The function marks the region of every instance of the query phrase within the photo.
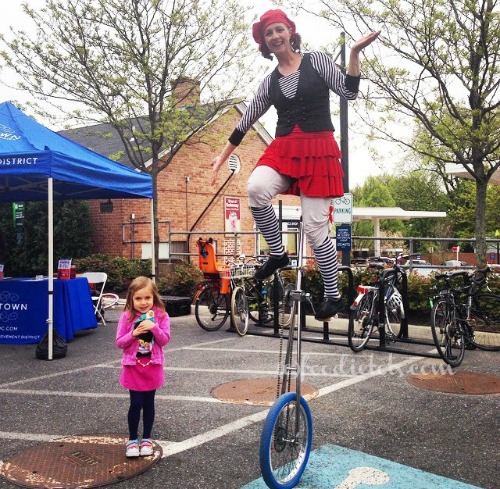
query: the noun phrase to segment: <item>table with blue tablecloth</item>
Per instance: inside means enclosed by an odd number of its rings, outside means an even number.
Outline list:
[[[48,330],[48,279],[15,279],[11,278],[0,280],[0,343],[25,344],[39,342]],[[89,284],[86,278],[77,278],[68,280],[60,280],[54,279],[53,296],[53,321],[54,329],[67,341],[72,340],[75,332],[97,327]]]

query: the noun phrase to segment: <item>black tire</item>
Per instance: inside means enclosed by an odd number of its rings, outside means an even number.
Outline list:
[[[268,325],[274,322],[274,308],[273,304],[274,290],[274,286],[272,281],[265,284],[266,292],[264,300],[261,301],[259,308],[259,323],[263,325]]]
[[[233,290],[231,298],[231,313],[233,324],[237,332],[240,336],[244,336],[248,332],[249,316],[249,305],[244,288],[240,286],[236,286]]]
[[[283,294],[283,298],[279,306],[279,315],[278,322],[281,328],[288,328],[294,324],[294,320],[297,309],[297,304],[290,296],[291,292],[295,289],[294,284],[286,284]]]
[[[195,300],[195,316],[198,323],[205,331],[215,331],[221,328],[226,321],[229,315],[229,294],[221,294],[218,286],[210,284],[205,286]]]
[[[374,292],[369,290],[362,298],[354,310],[351,310],[351,316],[348,327],[348,342],[350,347],[355,353],[363,350],[367,344],[371,336],[374,327],[372,310],[374,306]]]
[[[259,300],[257,296],[257,292],[253,291],[253,285],[249,283],[245,284],[246,288],[246,294],[248,305],[248,311],[249,319],[258,324],[261,323],[261,317],[263,317],[259,305]]]
[[[394,287],[392,291],[387,299],[385,308],[386,320],[386,336],[389,338],[398,338],[401,330],[401,322],[405,315],[402,297],[399,291]]]
[[[275,489],[287,489],[295,487],[299,481],[307,464],[312,444],[312,419],[310,409],[304,398],[300,397],[299,424],[299,430],[296,434],[295,416],[297,403],[297,396],[295,392],[289,392],[280,396],[272,406],[265,421],[261,435],[259,454],[261,472],[268,487]]]
[[[261,325],[267,325],[273,322],[274,317],[273,314],[273,310],[272,299],[273,289],[272,281],[267,279],[263,282],[251,279],[245,283],[245,284],[249,309],[249,318],[254,322]],[[262,295],[262,288],[266,288],[266,293]],[[260,288],[260,292],[256,290]]]
[[[496,351],[500,351],[500,296],[493,294],[484,293],[480,294],[473,298],[473,302],[470,315],[470,324],[473,330],[472,343],[481,350]]]
[[[452,367],[458,367],[462,362],[465,350],[465,335],[459,325],[452,306],[444,298],[440,298],[434,303],[431,314],[431,329],[434,342],[439,355],[448,364]]]

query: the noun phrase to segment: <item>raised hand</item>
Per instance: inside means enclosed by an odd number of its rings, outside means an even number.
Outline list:
[[[382,31],[375,31],[369,33],[365,35],[361,38],[356,41],[351,47],[351,51],[355,51],[359,53],[362,50],[376,40],[379,36],[381,32]]]

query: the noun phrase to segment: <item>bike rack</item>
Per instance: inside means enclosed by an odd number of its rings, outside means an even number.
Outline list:
[[[272,333],[268,333],[252,331],[252,334],[264,336],[270,336],[279,337],[279,332],[280,328],[279,323],[279,297],[275,296],[273,298],[274,311],[273,331]],[[354,280],[353,270],[348,266],[339,266],[338,271],[347,273],[348,277],[348,283],[347,306],[348,308],[353,302],[355,297]],[[329,325],[329,321],[323,322],[322,339],[303,338],[303,341],[310,342],[318,342],[331,344],[333,345],[346,346],[347,342],[335,342],[330,338]],[[300,308],[301,315],[300,320],[303,331],[315,332],[318,330],[306,327],[306,310],[305,306]],[[307,291],[307,278],[303,275],[303,289]],[[279,287],[273,287],[273,293],[278,295]],[[340,333],[340,334],[347,337],[347,333]],[[269,326],[256,325],[262,327],[267,327]]]
[[[379,344],[376,348],[367,344],[366,349],[381,350],[393,353],[400,353],[408,355],[415,355],[432,358],[439,358],[438,354],[423,352],[413,352],[392,347],[388,347],[386,339],[385,324],[385,311],[384,302],[386,290],[386,278],[392,275],[396,275],[399,271],[390,268],[383,271],[379,280],[381,281],[378,303]],[[406,315],[402,319],[400,333],[395,341],[411,344],[416,344],[434,346],[433,342],[421,340],[414,340],[410,339],[409,334],[408,319]],[[405,311],[409,311],[408,290],[408,279],[406,273],[401,273],[401,285],[399,289],[402,296],[403,306]]]
[[[398,353],[408,355],[414,355],[432,358],[440,358],[437,353],[417,352],[394,347],[388,345],[384,327],[379,328],[379,341],[377,346],[366,344],[366,350],[382,350],[392,353]],[[269,332],[259,331],[260,328],[268,328],[271,326],[257,325],[257,330],[252,330],[251,334],[258,336],[264,336],[279,337],[279,310],[278,297],[273,297],[274,313],[273,331]],[[347,341],[336,341],[331,338],[329,328],[329,321],[323,322],[322,337],[315,338],[307,337],[302,337],[302,341],[314,343],[325,343],[338,346],[348,347]],[[401,329],[396,341],[409,344],[434,346],[433,342],[409,338],[409,332],[408,319],[405,315],[401,322]],[[378,306],[379,324],[383,324],[385,311],[384,304],[384,299],[386,290],[385,283],[385,279],[392,274],[396,274],[398,270],[390,269],[385,269],[382,274],[380,280],[382,280]],[[354,277],[352,269],[348,266],[339,266],[339,272],[347,273],[348,281],[347,308],[353,303],[355,298]],[[408,279],[406,274],[401,274],[401,281],[400,292],[402,296],[404,310],[409,311],[408,288]],[[300,320],[304,332],[317,333],[319,329],[306,326],[306,308],[302,306]],[[335,332],[336,336],[347,337],[347,332]],[[307,283],[305,275],[303,278],[303,289],[307,291]],[[349,323],[353,321],[353,317],[349,313]],[[273,287],[274,293],[278,293],[278,287]]]

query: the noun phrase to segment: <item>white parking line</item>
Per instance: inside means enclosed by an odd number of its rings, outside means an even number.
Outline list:
[[[44,434],[24,433],[8,432],[4,432],[0,431],[0,439],[23,440],[45,442],[53,441],[56,437],[53,435]],[[62,436],[57,436],[57,438],[62,438]]]
[[[280,351],[277,349],[272,350],[266,349],[250,349],[228,348],[219,348],[197,347],[190,347],[185,349],[196,351],[209,351],[237,353],[255,353],[270,354],[275,355]],[[320,352],[307,352],[306,355],[317,356],[323,356],[334,357],[347,355],[344,353]]]
[[[35,390],[29,389],[25,390],[19,389],[0,389],[0,393],[17,394],[33,396],[35,395],[42,396],[52,396],[54,395],[79,398],[107,398],[111,399],[122,398],[129,399],[129,393],[112,393],[90,392],[59,391],[45,390]],[[171,395],[166,395],[156,394],[155,399],[198,402],[207,403],[221,403],[222,401],[212,397],[189,396]]]
[[[257,422],[263,421],[267,415],[269,409],[256,413],[226,424],[214,429],[177,443],[171,444],[165,447],[162,457],[163,458],[197,447],[226,435],[236,432]]]
[[[17,385],[49,379],[80,372],[89,371],[101,366],[112,365],[112,364],[121,361],[119,360],[115,360],[109,362],[78,368],[70,370],[66,370],[50,374],[34,377],[24,379],[16,381],[0,384],[0,389]]]
[[[170,445],[164,450],[162,458],[164,458],[199,446],[203,444],[229,434],[233,433],[254,423],[263,421],[266,418],[269,408],[262,411],[242,418],[204,433],[185,440],[181,442]],[[417,362],[423,360],[423,357],[413,357],[398,363],[393,364],[377,369],[373,372],[362,375],[339,382],[319,390],[319,394],[316,398],[324,396],[333,392],[390,372],[392,370],[396,370]]]
[[[163,458],[191,449],[240,430],[265,419],[270,408],[268,408],[251,415],[240,418],[234,421],[187,439],[181,442],[157,441],[162,447],[163,451]],[[316,373],[316,376],[347,377],[346,379],[320,389],[317,397],[322,397],[331,393],[388,373],[395,371],[424,359],[423,357],[415,356],[397,363],[391,363],[383,367],[379,366],[372,371],[351,377],[347,375]],[[54,391],[46,390],[33,390],[11,389],[12,386],[90,370],[98,368],[112,368],[122,360],[118,359],[113,361],[36,377],[21,380],[0,385],[0,392],[27,395],[54,395]],[[54,435],[0,432],[0,439],[19,439],[37,441],[48,441],[63,437]],[[56,394],[71,397],[102,398],[128,398],[128,393],[118,394],[106,393],[59,391]],[[157,395],[157,399],[217,403],[223,403],[219,400],[211,397]],[[204,342],[199,344],[169,349],[170,352],[176,351],[202,349],[210,349],[213,345],[236,340],[233,338]],[[208,372],[223,373],[245,372],[254,374],[260,371],[250,370],[245,371],[239,370],[185,368],[179,367],[167,367],[167,370],[178,371]],[[315,372],[308,372],[307,376],[313,376]],[[241,350],[251,354],[253,350]],[[269,371],[270,374],[275,375],[276,371]],[[329,354],[334,357],[342,354]]]
[[[108,362],[96,364],[69,370],[65,370],[58,372],[35,377],[28,378],[16,381],[0,384],[0,389],[17,385],[49,379],[80,372],[88,371],[97,368],[102,368],[111,367],[116,364],[120,365],[121,361],[121,357]],[[229,341],[234,341],[234,339],[232,338],[231,338],[199,343],[198,345],[193,345],[181,347],[169,348],[167,352],[179,351],[199,346],[202,347],[206,345],[218,344]]]

